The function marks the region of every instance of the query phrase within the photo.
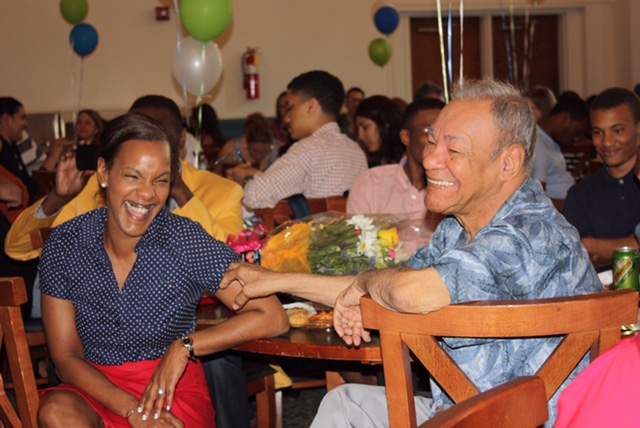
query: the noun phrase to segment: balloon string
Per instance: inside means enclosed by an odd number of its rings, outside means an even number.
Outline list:
[[[449,0],[448,22],[447,35],[447,44],[448,50],[447,65],[448,69],[449,85],[453,86],[453,79],[452,48],[452,7],[451,0]]]
[[[180,70],[181,84],[183,92],[185,117],[187,118],[187,126],[189,126],[190,117],[189,112],[188,93],[187,95],[186,77],[182,60],[181,37],[181,29],[179,16],[179,12],[178,1],[174,0],[174,7],[176,18],[175,20],[176,24],[176,35],[177,51],[178,61],[180,65]]]
[[[515,25],[514,8],[513,4],[513,0],[510,0],[510,26],[512,51],[514,68],[514,83],[517,85],[519,81],[518,76],[518,63],[516,46]]]
[[[73,103],[72,112],[72,121],[75,129],[76,122],[75,111],[77,102],[77,97],[78,97],[77,93],[78,89],[77,87],[76,70],[76,59],[73,47],[73,39],[70,44],[70,61],[71,77],[70,75],[71,81],[71,87]]]
[[[506,18],[504,4],[503,0],[500,0],[501,12],[501,20],[502,24],[501,31],[504,36],[505,41],[505,45],[507,56],[507,60],[509,79],[510,83],[514,83],[513,59],[511,53],[511,45],[509,36],[506,32],[507,28]]]
[[[460,13],[460,65],[459,84],[462,88],[464,81],[464,54],[463,56],[464,48],[464,0],[460,0],[460,9],[459,7]]]
[[[444,47],[444,43],[442,21],[442,15],[441,0],[437,0],[438,26],[440,44],[441,64],[443,81],[443,85],[445,102],[449,102],[449,95],[447,82],[446,69],[446,61]]]
[[[206,43],[202,42],[201,57],[201,68],[202,70],[206,70]],[[198,98],[201,100],[204,95],[205,91],[204,89],[205,85],[205,78],[204,73],[201,73],[200,88],[199,94],[200,94]]]
[[[383,67],[385,75],[385,79],[386,93],[388,97],[391,97],[391,78],[390,71],[389,67]],[[387,41],[391,46],[391,43],[389,35],[386,35]]]
[[[530,21],[529,10],[528,5],[525,11],[524,32],[524,43],[522,81],[522,85],[524,89],[529,89],[529,49],[530,51],[529,36]]]
[[[534,0],[533,5],[533,10],[534,14],[531,19],[529,30],[529,42],[528,63],[531,64],[533,59],[534,39],[536,23],[535,16],[535,10],[537,6],[537,0]],[[531,68],[529,66],[528,71],[526,83],[527,87],[529,87],[530,81]]]
[[[84,57],[81,57],[80,64],[79,82],[78,89],[77,103],[74,109],[73,116],[74,130],[76,123],[77,117],[81,103],[83,92],[83,86],[84,64]]]

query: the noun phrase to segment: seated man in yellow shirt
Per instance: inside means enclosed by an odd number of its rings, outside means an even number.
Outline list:
[[[86,172],[77,170],[72,156],[67,154],[61,161],[56,178],[57,185],[49,194],[25,210],[14,222],[5,242],[6,254],[17,260],[28,260],[38,258],[41,250],[32,247],[29,233],[33,229],[55,227],[75,217],[105,205],[96,176]],[[174,214],[189,218],[201,224],[210,235],[224,242],[229,234],[236,234],[242,229],[241,202],[243,195],[242,188],[235,183],[207,171],[198,170],[187,163],[181,161],[174,166],[180,173],[175,175],[172,183],[169,204]],[[130,110],[144,113],[160,121],[175,136],[172,149],[178,152],[186,142],[186,130],[183,125],[178,106],[170,99],[155,94],[136,99]]]

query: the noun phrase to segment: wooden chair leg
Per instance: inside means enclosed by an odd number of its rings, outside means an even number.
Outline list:
[[[2,326],[2,330],[13,381],[18,407],[22,422],[24,428],[37,428],[37,411],[39,403],[39,397],[35,387],[36,383],[31,360],[22,317],[19,307],[0,307],[0,326]]]
[[[345,379],[340,375],[340,373],[332,371],[327,371],[326,374],[326,383],[327,391],[330,391],[335,388],[341,385],[346,383]]]
[[[249,384],[249,395],[255,395],[257,407],[257,416],[258,428],[276,428],[276,414],[277,412],[275,394],[275,379],[273,375],[269,375],[251,382]],[[254,394],[252,394],[253,391],[258,391]],[[256,384],[260,382],[260,386]]]
[[[0,421],[4,427],[21,427],[21,422],[6,393],[2,376],[0,376]]]

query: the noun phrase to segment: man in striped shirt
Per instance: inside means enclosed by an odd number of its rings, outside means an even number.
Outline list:
[[[289,128],[291,137],[298,141],[280,158],[263,173],[248,167],[244,169],[244,174],[235,174],[233,179],[245,185],[244,205],[249,208],[272,208],[281,200],[296,194],[302,194],[307,198],[320,198],[343,195],[351,186],[356,177],[367,169],[366,157],[358,145],[341,132],[336,121],[345,97],[344,87],[338,78],[324,71],[310,71],[295,78],[288,84],[287,105],[284,121]]]

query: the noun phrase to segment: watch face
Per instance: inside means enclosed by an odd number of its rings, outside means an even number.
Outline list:
[[[193,342],[192,338],[186,336],[182,338],[182,344],[184,347],[191,348],[193,344]]]

